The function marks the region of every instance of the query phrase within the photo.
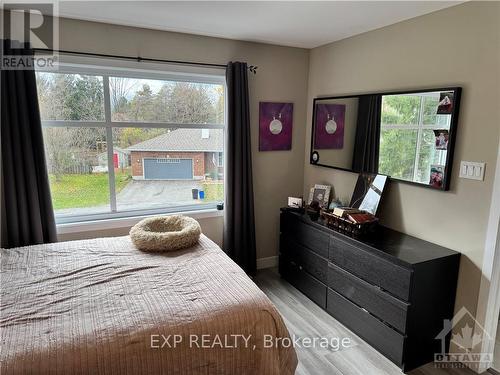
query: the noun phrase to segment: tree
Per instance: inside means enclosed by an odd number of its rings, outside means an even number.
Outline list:
[[[44,73],[37,73],[37,85],[41,115],[43,120],[72,120],[76,121],[89,120],[100,120],[104,119],[102,79],[98,77],[74,74]],[[97,147],[97,142],[105,140],[103,129],[95,128],[44,128],[44,138],[49,172],[55,175],[59,181],[64,173],[75,173],[75,171],[90,171],[92,166],[96,165]]]
[[[69,91],[64,101],[64,107],[68,111],[69,120],[91,120],[104,120],[103,87],[102,80],[94,76],[79,76],[79,78],[74,78]]]
[[[439,100],[438,96],[397,95],[383,96],[381,123],[382,127],[380,145],[379,172],[395,177],[409,180],[413,180],[428,183],[430,175],[430,167],[433,163],[436,154],[434,134],[432,130],[415,128],[419,123],[421,114],[424,125],[442,125],[446,129],[449,125],[449,117],[436,114]],[[384,129],[382,125],[403,125],[403,129]],[[414,162],[417,155],[417,146],[419,150],[417,163]],[[421,132],[419,145],[418,143],[419,133]]]
[[[154,101],[154,108],[155,110],[154,121],[163,122],[170,122],[169,120],[171,117],[171,110],[168,103],[172,100],[172,89],[173,85],[170,83],[164,83],[158,92],[155,96]]]
[[[37,84],[41,114],[43,120],[104,120],[103,90],[102,81],[99,77],[73,74],[43,73],[37,73]]]
[[[153,92],[148,84],[143,84],[142,88],[138,90],[133,98],[130,102],[127,112],[129,120],[134,121],[138,121],[151,122],[154,118],[154,111]]]
[[[99,151],[98,144],[105,141],[105,130],[102,128],[90,128],[82,127],[74,128],[54,127],[44,128],[44,140],[47,163],[49,173],[54,175],[57,181],[60,181],[64,174],[71,173],[90,173],[93,166],[97,165],[97,156]]]
[[[420,96],[406,95],[390,95],[383,97],[382,108],[382,116],[381,120],[382,124],[396,125],[413,124],[418,124],[418,116],[420,108],[420,102],[421,98]]]
[[[215,109],[215,115],[216,123],[219,124],[223,124],[224,122],[225,107],[224,94],[224,89],[222,85],[215,87],[216,94],[218,98],[217,101]]]
[[[45,150],[49,173],[54,174],[57,182],[61,180],[61,176],[65,173],[67,166],[71,164],[72,161],[71,156],[71,152],[68,148],[68,145],[72,142],[71,135],[66,128],[53,127],[44,129],[44,138]]]
[[[127,106],[130,93],[137,85],[136,80],[124,77],[110,77],[109,80],[110,86],[111,104],[114,114],[120,113],[124,112]]]
[[[114,144],[122,148],[126,148],[139,143],[158,136],[168,131],[164,129],[158,128],[142,128],[129,127],[125,128],[118,128],[114,129]]]
[[[195,123],[199,124],[208,123],[214,123],[216,120],[216,112],[208,94],[206,85],[181,82],[178,82],[173,88],[168,105],[170,114],[170,122],[177,123]]]
[[[51,105],[50,105],[52,101],[50,97],[51,89],[52,84],[51,75],[47,73],[37,73],[36,77],[39,105],[40,111],[43,119],[47,113],[51,112]]]
[[[114,121],[122,120],[142,122],[193,123],[222,123],[224,114],[223,86],[217,85],[168,81],[149,81],[138,87],[143,80],[121,77],[110,77],[110,100]],[[103,79],[97,76],[53,73],[37,73],[37,84],[42,120],[104,121],[104,98]],[[58,179],[65,173],[75,170],[91,170],[91,166],[95,165],[97,154],[102,151],[97,144],[105,141],[105,133],[102,128],[83,128],[47,128],[45,139],[50,173],[54,173]],[[113,128],[113,143],[124,148],[162,134],[169,130],[154,128],[130,128]]]
[[[416,152],[417,134],[417,130],[382,129],[380,139],[379,173],[386,174],[392,177],[409,180],[413,179],[414,162]]]

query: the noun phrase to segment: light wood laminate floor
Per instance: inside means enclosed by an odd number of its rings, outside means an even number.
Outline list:
[[[299,337],[326,337],[330,339],[339,338],[349,338],[352,344],[346,348],[340,348],[337,352],[331,348],[296,348],[299,360],[296,375],[403,375],[402,371],[390,361],[346,328],[304,295],[280,277],[276,269],[266,269],[258,272],[255,279],[256,283],[273,302],[283,317],[291,335]],[[474,375],[475,373],[468,369],[444,369],[436,368],[432,363],[408,373],[412,375]]]

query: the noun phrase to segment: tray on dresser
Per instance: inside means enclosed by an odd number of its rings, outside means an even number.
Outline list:
[[[376,230],[379,220],[379,219],[374,217],[372,221],[361,223],[354,223],[344,218],[335,215],[325,210],[321,210],[320,215],[326,225],[330,228],[348,235],[355,236],[359,236],[366,235],[372,233]]]

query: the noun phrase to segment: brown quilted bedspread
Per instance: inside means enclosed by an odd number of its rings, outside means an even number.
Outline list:
[[[270,337],[288,337],[288,332],[281,317],[269,300],[233,261],[228,258],[216,244],[203,235],[198,245],[190,249],[168,254],[148,254],[135,249],[128,237],[104,238],[1,250],[1,306],[0,315],[1,355],[1,374],[270,374],[293,374],[298,363],[294,349],[277,346],[266,347]]]

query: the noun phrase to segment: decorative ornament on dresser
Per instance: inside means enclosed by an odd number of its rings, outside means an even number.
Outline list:
[[[293,103],[260,102],[259,105],[259,151],[291,150],[292,138],[293,116]]]

